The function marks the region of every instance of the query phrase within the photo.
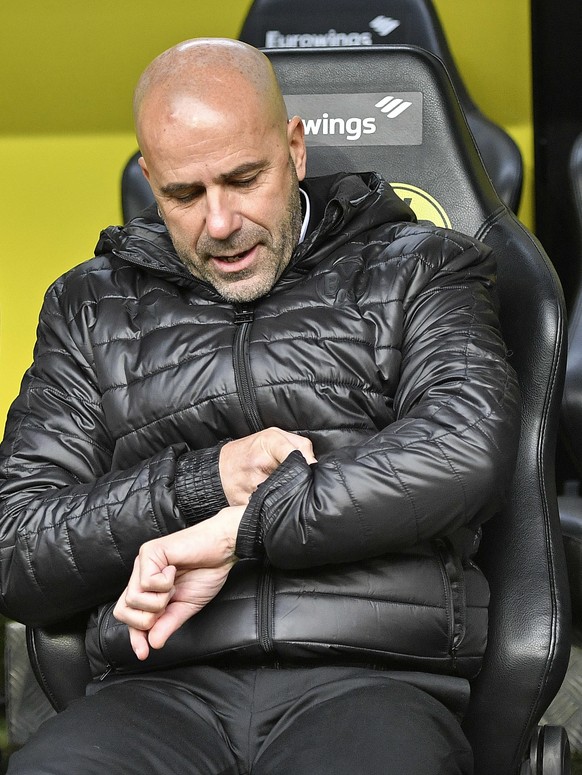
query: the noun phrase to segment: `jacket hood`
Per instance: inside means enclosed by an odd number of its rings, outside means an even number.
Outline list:
[[[307,270],[310,256],[314,256],[316,260],[338,248],[341,244],[380,226],[400,222],[416,222],[416,217],[412,210],[396,195],[388,183],[383,180],[378,174],[372,172],[357,174],[345,174],[307,179],[302,184],[313,203],[317,213],[319,202],[323,216],[318,224],[313,224],[304,242],[297,246],[290,266]]]
[[[289,266],[283,277],[306,273],[324,255],[336,249],[341,244],[382,224],[417,221],[414,213],[378,174],[372,172],[360,174],[340,174],[303,180],[301,186],[309,195],[315,213],[324,213],[318,223],[310,223],[306,240],[297,246]],[[113,225],[102,231],[95,252],[96,256],[110,254],[123,261],[140,265],[154,273],[171,274],[177,282],[192,282],[192,276],[176,254],[168,231],[154,204],[123,227]]]

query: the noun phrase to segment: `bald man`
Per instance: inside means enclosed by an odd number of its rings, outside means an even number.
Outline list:
[[[482,522],[494,513],[513,466],[518,422],[518,387],[501,338],[492,293],[495,263],[487,248],[462,235],[420,223],[377,174],[343,172],[320,179],[307,179],[303,123],[288,115],[270,63],[262,53],[238,41],[198,38],[162,53],[143,73],[135,92],[134,113],[143,170],[157,203],[125,226],[103,231],[95,256],[51,285],[42,308],[34,360],[10,413],[0,453],[0,580],[3,613],[35,627],[83,611],[88,613],[86,646],[93,677],[85,696],[48,722],[10,762],[9,773],[340,775],[472,773],[472,753],[460,725],[486,644],[488,588],[473,559]]]

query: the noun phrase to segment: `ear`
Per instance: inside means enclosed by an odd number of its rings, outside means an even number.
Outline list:
[[[149,172],[147,168],[147,165],[143,156],[139,156],[138,163],[140,167],[145,178],[149,181],[150,177]]]
[[[295,116],[289,120],[287,126],[287,138],[289,147],[290,155],[294,163],[298,178],[300,181],[304,179],[306,174],[306,156],[307,156],[305,143],[304,128],[303,122],[299,116]]]

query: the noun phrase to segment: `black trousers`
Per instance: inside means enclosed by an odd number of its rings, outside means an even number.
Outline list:
[[[381,671],[341,667],[223,670],[207,667],[195,667],[106,682],[84,698],[72,703],[67,710],[48,720],[22,749],[10,757],[8,775],[243,775],[469,775],[472,771],[472,753],[455,715],[430,693]]]

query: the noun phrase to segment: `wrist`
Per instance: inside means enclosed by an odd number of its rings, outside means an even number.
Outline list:
[[[235,552],[239,527],[245,510],[245,506],[232,506],[222,510],[215,516],[221,523],[225,544],[225,556],[237,559]]]

